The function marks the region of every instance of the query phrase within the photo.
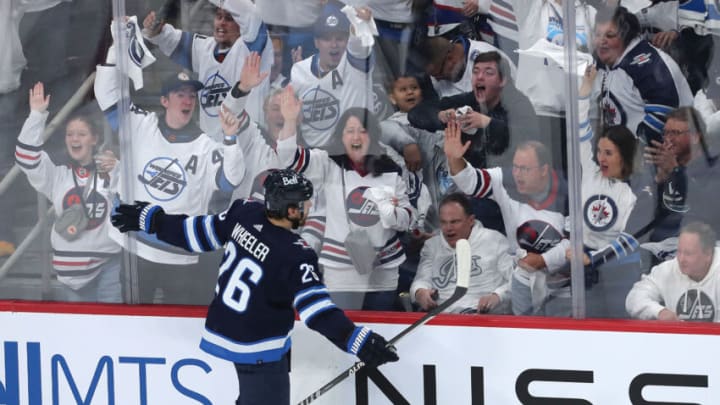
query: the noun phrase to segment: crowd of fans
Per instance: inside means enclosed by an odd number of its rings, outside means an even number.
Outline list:
[[[113,23],[98,59],[93,97],[103,114],[79,114],[65,121],[64,165],[45,151],[43,134],[52,99],[41,82],[22,90],[17,68],[2,77],[0,103],[27,103],[30,112],[21,130],[0,137],[18,139],[14,159],[33,187],[52,201],[56,218],[51,231],[52,265],[62,292],[52,299],[79,301],[204,304],[213,293],[213,276],[204,260],[141,232],[123,236],[108,224],[113,205],[135,199],[161,205],[167,213],[221,214],[235,198],[263,200],[263,182],[269,170],[288,167],[310,179],[316,189],[306,224],[297,231],[317,253],[331,297],[343,309],[428,311],[453,292],[455,241],[468,238],[473,249],[472,281],[467,297],[449,309],[454,313],[571,316],[571,283],[585,283],[588,316],[716,321],[720,316],[714,241],[720,222],[713,205],[720,174],[717,169],[720,93],[715,34],[720,27],[715,2],[574,0],[574,27],[567,27],[563,0],[213,0],[212,36],[190,32],[166,12],[140,6],[143,15]],[[165,61],[158,105],[144,105],[120,96],[124,73],[139,91],[157,58]],[[568,213],[567,137],[579,137],[581,218]],[[583,222],[585,280],[570,278],[570,221]],[[10,256],[17,243],[9,230],[0,229],[0,256]],[[577,100],[580,127],[566,130],[567,100]],[[104,53],[118,33],[129,39],[129,54],[122,55],[118,41]],[[569,95],[566,86],[570,72],[576,72],[579,95]],[[566,37],[574,38],[576,54],[568,66]],[[130,266],[121,266],[122,249],[130,253]],[[3,206],[13,206],[7,193],[0,196]]]

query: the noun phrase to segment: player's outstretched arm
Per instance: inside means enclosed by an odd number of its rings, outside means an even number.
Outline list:
[[[120,232],[139,231],[157,235],[158,239],[192,252],[205,252],[222,248],[227,238],[224,229],[224,222],[227,212],[217,215],[205,215],[190,217],[186,215],[174,215],[166,214],[162,207],[144,201],[137,201],[132,204],[121,204],[115,209],[110,221]]]

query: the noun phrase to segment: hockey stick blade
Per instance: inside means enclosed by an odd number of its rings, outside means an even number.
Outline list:
[[[472,260],[470,245],[466,239],[461,239],[456,242],[455,252],[456,258],[456,287],[452,295],[441,304],[431,310],[418,320],[399,333],[388,342],[388,346],[393,345],[418,327],[428,322],[463,297],[467,291],[469,283],[471,270]],[[361,361],[355,363],[332,380],[297,404],[300,405],[305,405],[309,404],[350,376],[354,374],[366,365]]]

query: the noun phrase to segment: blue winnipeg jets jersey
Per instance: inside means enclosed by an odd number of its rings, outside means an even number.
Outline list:
[[[317,256],[304,240],[287,229],[276,226],[267,220],[263,204],[237,199],[226,212],[216,215],[189,217],[182,215],[165,215],[159,222],[158,238],[194,252],[216,250],[225,245],[225,254],[221,263],[214,298],[209,307],[200,347],[208,353],[237,363],[250,364],[279,361],[291,346],[290,334],[294,323],[296,309],[301,320],[311,328],[321,333],[343,350],[350,351],[346,342],[357,328],[330,299],[326,288],[319,279]]]

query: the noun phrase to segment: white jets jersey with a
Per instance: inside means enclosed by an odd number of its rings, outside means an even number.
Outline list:
[[[309,147],[323,147],[327,145],[342,113],[350,107],[363,107],[373,111],[372,67],[371,48],[363,47],[358,37],[350,36],[346,51],[337,67],[323,75],[320,70],[319,63],[319,58],[317,54],[294,64],[291,71],[291,79],[290,83],[298,96],[303,103],[301,129],[302,137]]]
[[[159,35],[146,39],[158,45],[163,53],[180,65],[198,74],[198,79],[205,87],[198,92],[199,117],[201,129],[212,138],[222,142],[222,130],[219,119],[219,107],[239,78],[246,58],[253,50],[261,55],[261,71],[269,71],[273,61],[272,43],[269,39],[266,25],[262,21],[250,0],[237,0],[223,5],[231,14],[240,27],[241,36],[224,56],[222,62],[217,59],[218,45],[214,38],[182,31],[166,24]],[[263,117],[262,105],[270,90],[269,78],[266,79],[248,95],[246,107],[251,116],[260,121]],[[228,8],[234,4],[238,7]]]
[[[130,176],[130,198],[121,191],[122,201],[147,201],[161,206],[169,213],[184,213],[190,215],[206,215],[212,193],[229,181],[229,188],[241,181],[245,171],[244,160],[241,150],[234,145],[223,146],[202,133],[185,140],[171,141],[164,136],[160,129],[157,115],[143,110],[132,105],[129,114],[130,127],[124,132],[131,137],[132,166],[128,167],[128,161],[120,161]],[[138,233],[137,254],[147,260],[163,263],[180,264],[191,264],[197,261],[196,255],[157,240],[154,235]],[[95,91],[100,107],[106,114],[115,107],[119,99],[119,88],[116,82],[115,67],[98,66],[95,84]],[[114,229],[110,236],[121,244],[126,240],[119,232]]]
[[[51,243],[53,250],[52,264],[58,276],[58,281],[76,289],[86,285],[99,274],[102,265],[112,256],[120,252],[120,247],[108,237],[108,232],[111,227],[109,219],[111,209],[110,182],[93,173],[91,169],[77,166],[56,166],[42,148],[43,143],[42,136],[48,114],[31,111],[19,136],[15,155],[18,166],[26,174],[31,185],[38,191],[51,200],[57,218],[64,210],[73,205],[84,203],[88,219],[88,226],[74,241],[68,241],[57,233],[54,226],[51,231]]]

